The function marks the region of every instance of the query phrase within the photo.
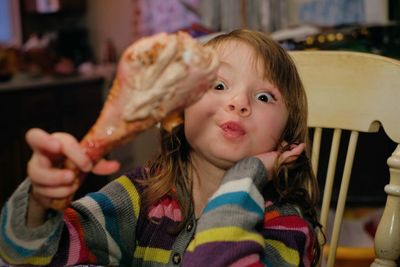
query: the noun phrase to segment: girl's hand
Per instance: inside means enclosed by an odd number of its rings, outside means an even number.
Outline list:
[[[277,151],[273,151],[260,154],[256,155],[255,157],[259,158],[263,163],[265,167],[269,173],[275,171],[274,168],[277,160],[278,165],[287,164],[288,164],[295,161],[301,154],[304,150],[305,146],[304,142],[299,144],[291,144],[288,149],[282,152]],[[268,180],[272,179],[272,175],[268,175]],[[287,145],[282,143],[283,147]]]
[[[70,159],[79,169],[85,172],[91,171],[97,174],[106,175],[114,172],[119,169],[119,163],[115,161],[108,161],[102,160],[93,166],[90,159],[84,152],[75,138],[69,134],[60,132],[51,134],[37,128],[28,130],[26,137],[26,141],[33,150],[33,154],[28,163],[27,171],[32,183],[31,196],[36,203],[46,209],[50,208],[50,199],[67,197],[75,193],[78,187],[73,181],[76,178],[73,171],[60,167],[66,158]]]

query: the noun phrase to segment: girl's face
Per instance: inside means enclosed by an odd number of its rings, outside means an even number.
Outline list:
[[[185,135],[196,156],[203,159],[220,168],[226,169],[230,167],[236,162],[245,157],[271,151],[276,149],[288,118],[288,112],[279,89],[263,78],[263,71],[262,60],[255,61],[253,49],[247,44],[237,41],[230,41],[220,45],[217,49],[221,63],[218,73],[218,80],[214,87],[208,91],[200,100],[185,110]]]

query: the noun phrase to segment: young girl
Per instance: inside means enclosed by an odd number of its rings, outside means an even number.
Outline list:
[[[144,168],[127,174],[111,182],[101,190],[76,201],[62,213],[49,210],[49,198],[63,198],[78,190],[71,183],[74,177],[70,171],[55,168],[54,164],[60,156],[68,157],[84,171],[111,173],[118,168],[117,163],[104,161],[93,166],[74,138],[66,133],[49,134],[39,129],[32,129],[27,134],[27,140],[34,152],[28,166],[29,178],[20,185],[3,209],[1,219],[0,257],[12,264],[23,264],[61,266],[81,263],[118,266],[280,266],[315,266],[319,259],[319,246],[316,236],[318,225],[315,209],[318,188],[305,149],[307,137],[307,105],[305,92],[292,60],[279,45],[261,33],[248,30],[237,30],[228,34],[220,35],[206,44],[214,47],[218,52],[221,64],[218,73],[218,82],[197,102],[183,111],[184,123],[171,134],[161,129],[162,153]]]

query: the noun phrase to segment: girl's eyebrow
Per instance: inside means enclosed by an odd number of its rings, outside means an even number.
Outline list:
[[[260,86],[261,91],[262,90],[265,90],[270,92],[274,94],[275,96],[279,98],[282,94],[280,89],[275,85],[268,80],[266,79],[263,80],[264,85]],[[266,86],[265,83],[268,83]]]
[[[220,67],[221,65],[229,68],[232,69],[234,68],[231,64],[225,61],[220,61]]]

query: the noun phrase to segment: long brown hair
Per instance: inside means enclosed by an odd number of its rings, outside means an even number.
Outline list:
[[[254,49],[254,56],[256,61],[261,60],[264,67],[264,77],[274,84],[282,93],[288,112],[288,120],[280,141],[286,141],[288,146],[278,148],[282,151],[289,148],[290,144],[299,143],[308,143],[308,134],[307,121],[308,111],[306,94],[294,63],[286,51],[280,45],[263,33],[251,30],[239,29],[226,34],[220,35],[210,40],[206,45],[216,47],[230,41],[237,41],[246,43]],[[161,153],[158,158],[149,165],[150,172],[144,199],[146,208],[155,203],[163,196],[170,193],[172,189],[176,187],[178,201],[181,207],[184,218],[188,217],[192,211],[191,187],[193,182],[189,180],[187,172],[190,161],[190,147],[184,135],[183,126],[180,126],[171,134],[161,129]],[[272,179],[281,202],[295,204],[300,208],[304,217],[312,224],[315,229],[320,228],[317,216],[316,208],[319,196],[317,181],[311,167],[307,148],[297,160],[290,164],[280,166],[276,164]],[[320,256],[320,246],[315,233],[313,266],[317,264]]]

